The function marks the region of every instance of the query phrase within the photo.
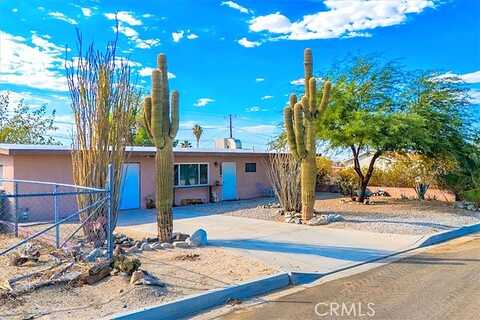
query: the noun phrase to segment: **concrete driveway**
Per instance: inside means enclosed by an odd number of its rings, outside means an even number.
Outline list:
[[[239,210],[243,207],[251,207],[269,201],[269,199],[253,200],[174,208],[174,231],[192,234],[196,229],[202,228],[207,231],[210,245],[235,250],[249,256],[256,258],[285,271],[320,272],[324,273],[386,256],[411,247],[421,240],[422,236],[365,232],[361,231],[327,228],[319,226],[314,227],[224,215],[224,213],[234,210]],[[122,232],[140,234],[144,236],[156,236],[156,219],[154,210],[135,210],[122,212],[119,218],[117,232]]]

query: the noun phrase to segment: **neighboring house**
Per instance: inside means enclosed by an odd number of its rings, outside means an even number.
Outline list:
[[[388,169],[394,164],[395,160],[396,159],[390,158],[387,156],[381,155],[376,161],[374,166],[377,168],[384,170]],[[369,152],[367,152],[360,155],[359,156],[360,167],[365,168],[369,166],[371,161],[373,157],[373,153]],[[351,159],[345,160],[340,162],[340,165],[344,167],[353,167],[354,165],[354,160],[352,157]]]
[[[245,199],[263,196],[270,192],[271,186],[266,174],[265,162],[269,153],[256,151],[228,149],[185,149],[175,148],[174,152],[175,172],[175,205],[181,205],[193,200],[199,200],[204,203],[214,201]],[[0,175],[7,179],[32,180],[73,184],[71,157],[71,148],[63,146],[37,145],[16,145],[0,144]],[[130,209],[145,208],[146,197],[155,195],[155,147],[128,147],[128,158],[123,170],[122,192],[120,200],[120,209]]]

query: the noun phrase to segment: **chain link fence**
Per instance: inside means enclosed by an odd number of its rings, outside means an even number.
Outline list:
[[[15,234],[20,240],[12,246],[7,248],[0,248],[0,256],[5,254],[34,239],[55,247],[67,250],[73,248],[80,248],[85,251],[101,248],[106,249],[110,257],[112,253],[112,227],[111,194],[107,189],[92,188],[56,183],[33,181],[0,179],[0,227],[3,231]]]

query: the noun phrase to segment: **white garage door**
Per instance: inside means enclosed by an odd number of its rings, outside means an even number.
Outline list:
[[[132,209],[136,209],[140,208],[140,168],[138,163],[127,163],[123,165],[122,172],[121,189],[119,209],[122,210]]]

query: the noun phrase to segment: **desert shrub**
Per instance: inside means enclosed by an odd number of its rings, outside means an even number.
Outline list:
[[[300,175],[300,162],[296,161],[290,154],[282,153],[274,153],[269,156],[268,160],[266,160],[267,175],[272,185],[273,190],[282,208],[286,211],[292,211],[301,212],[301,198]]]
[[[316,159],[317,173],[317,178],[316,182],[317,186],[327,184],[331,178],[332,172],[332,161],[329,159],[325,157],[317,157]]]
[[[359,181],[356,173],[353,168],[349,167],[341,170],[337,172],[336,177],[336,183],[340,191],[343,195],[352,196],[353,196],[358,186]]]
[[[480,189],[473,189],[471,190],[465,191],[463,194],[464,197],[466,201],[472,202],[478,207],[480,207]]]

